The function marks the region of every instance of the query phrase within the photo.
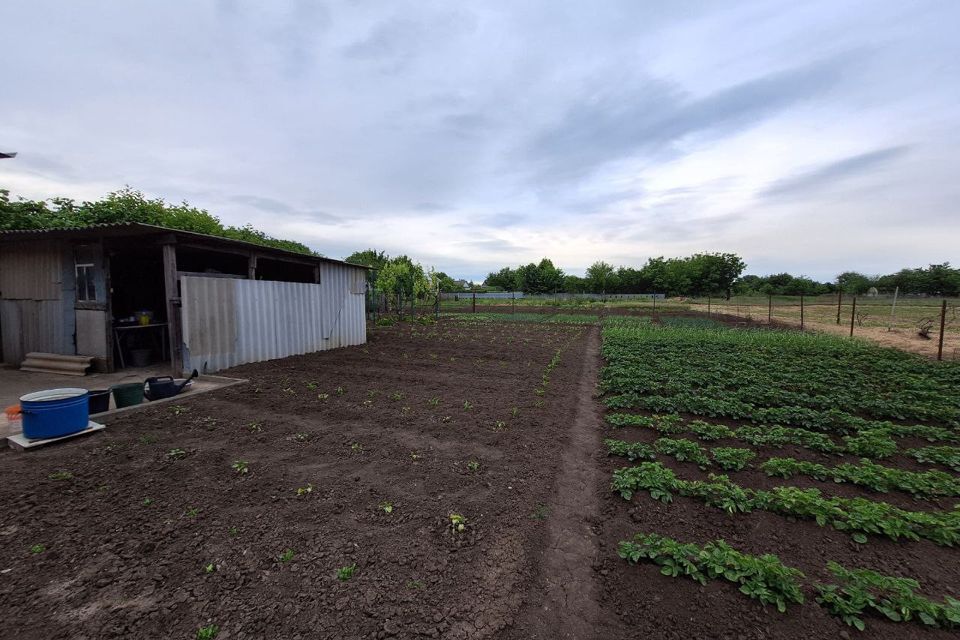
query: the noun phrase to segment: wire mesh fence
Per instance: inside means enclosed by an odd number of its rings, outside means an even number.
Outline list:
[[[884,295],[870,296],[851,296],[839,294],[821,296],[739,296],[728,299],[710,297],[685,299],[690,309],[709,314],[720,314],[741,317],[745,319],[804,329],[812,329],[867,338],[891,346],[948,360],[960,360],[960,298],[946,298]]]

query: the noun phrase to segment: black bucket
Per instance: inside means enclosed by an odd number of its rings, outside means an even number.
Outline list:
[[[111,389],[106,389],[102,390],[89,390],[89,414],[95,414],[105,412],[109,410]]]

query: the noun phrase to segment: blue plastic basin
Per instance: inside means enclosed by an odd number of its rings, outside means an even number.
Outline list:
[[[62,388],[36,392],[24,395],[20,399],[23,433],[26,438],[33,440],[60,437],[81,431],[88,427],[89,419],[89,403],[87,390],[78,388]]]

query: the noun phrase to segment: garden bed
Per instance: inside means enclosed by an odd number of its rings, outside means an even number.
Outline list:
[[[226,373],[249,383],[113,419],[104,435],[27,456],[4,453],[0,524],[0,615],[19,638],[194,638],[201,629],[217,630],[220,638],[494,637],[514,621],[536,582],[554,480],[569,416],[576,405],[585,327],[502,324],[477,325],[443,321],[435,326],[407,325],[373,329],[367,345],[239,367]]]

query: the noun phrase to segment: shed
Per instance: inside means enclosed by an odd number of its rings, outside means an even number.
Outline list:
[[[95,370],[110,371],[148,361],[169,361],[175,375],[195,368],[208,373],[235,365],[366,343],[365,295],[367,267],[226,238],[138,223],[120,223],[75,228],[0,232],[0,351],[3,363],[19,365],[29,352],[92,356]]]

